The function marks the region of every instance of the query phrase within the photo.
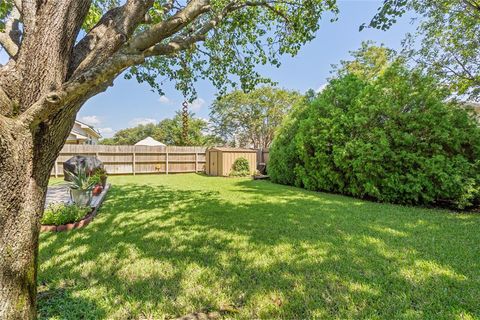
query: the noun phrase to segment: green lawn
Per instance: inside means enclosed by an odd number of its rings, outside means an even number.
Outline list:
[[[41,235],[39,281],[39,308],[41,318],[66,319],[174,318],[194,312],[217,312],[226,318],[301,318],[480,319],[480,215],[457,214],[446,211],[378,204],[341,196],[311,192],[261,181],[211,177],[193,174],[110,177],[112,189],[98,217],[86,228],[63,233]]]

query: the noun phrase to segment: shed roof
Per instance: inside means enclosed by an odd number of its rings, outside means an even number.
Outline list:
[[[250,152],[254,153],[258,152],[254,149],[242,148],[224,147],[213,147],[208,150],[211,150],[225,152]]]

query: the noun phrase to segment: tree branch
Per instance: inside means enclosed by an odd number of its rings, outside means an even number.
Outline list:
[[[137,36],[131,41],[130,47],[140,52],[145,50],[159,43],[163,40],[171,36],[193,21],[202,14],[210,10],[209,0],[191,0],[185,7],[185,8],[166,20],[159,23],[155,24],[148,29]]]
[[[52,116],[59,112],[66,106],[78,99],[88,95],[92,92],[98,90],[98,88],[106,85],[110,85],[115,77],[127,68],[133,65],[144,63],[144,55],[135,55],[125,51],[119,51],[107,61],[83,73],[77,77],[63,84],[59,90],[53,91],[43,96],[28,109],[20,115],[19,120],[30,125],[33,129],[39,123],[48,119]]]
[[[202,25],[193,35],[182,37],[176,37],[172,39],[166,44],[160,43],[145,50],[144,52],[145,56],[164,55],[170,55],[175,53],[179,51],[185,50],[190,48],[197,42],[204,41],[209,31],[216,27],[225,17],[229,12],[233,11],[235,7],[234,7],[233,3],[231,3],[225,7],[224,10]]]
[[[5,31],[2,33],[0,33],[0,43],[9,55],[11,58],[17,55],[19,49],[20,43],[21,32],[19,27],[20,15],[20,10],[14,7],[5,25]]]
[[[75,46],[72,60],[69,67],[69,74],[67,78],[74,77],[88,69],[105,61],[123,45],[132,34],[138,25],[145,21],[147,12],[153,4],[153,0],[128,0],[123,6],[115,8],[107,12],[85,37]]]
[[[171,55],[177,52],[191,48],[195,43],[200,41],[204,41],[206,36],[204,35],[195,35],[190,37],[182,38],[178,37],[173,39],[166,44],[158,44],[145,50],[144,53],[146,57],[150,56],[165,55]]]
[[[22,12],[22,0],[14,0],[14,4],[16,8],[17,8],[20,13]]]

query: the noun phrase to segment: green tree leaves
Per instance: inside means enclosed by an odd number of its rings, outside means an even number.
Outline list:
[[[149,136],[167,145],[173,145],[178,146],[187,145],[183,140],[182,135],[182,117],[180,112],[178,112],[173,119],[165,119],[156,124],[152,124],[140,125],[133,128],[129,128],[118,131],[113,138],[105,139],[101,141],[102,144],[113,145],[132,145],[141,140]],[[217,144],[220,140],[208,132],[208,124],[204,119],[195,118],[194,114],[190,112],[189,121],[188,145],[197,146],[210,145]]]
[[[479,1],[463,0],[384,0],[384,3],[368,26],[385,30],[391,27],[398,17],[402,16],[408,10],[415,12],[420,16],[417,33],[408,35],[405,41],[405,53],[421,68],[438,77],[449,86],[454,93],[471,99],[480,100],[480,45],[478,39],[480,32],[480,5]]]
[[[445,103],[450,92],[440,85],[434,77],[424,75],[421,71],[408,69],[400,59],[388,65],[378,77],[365,80],[354,74],[347,73],[332,81],[320,95],[302,108],[295,109],[290,118],[284,123],[271,148],[268,171],[273,181],[286,184],[292,184],[312,190],[336,192],[379,201],[407,204],[421,204],[454,205],[460,208],[480,202],[480,128],[472,115],[453,101]]]
[[[233,145],[237,144],[241,146],[245,146],[252,145],[256,148],[268,148],[274,136],[275,131],[280,124],[288,110],[302,99],[301,95],[295,92],[269,87],[261,87],[248,93],[238,90],[221,97],[212,104],[210,116],[214,132],[225,141]]]

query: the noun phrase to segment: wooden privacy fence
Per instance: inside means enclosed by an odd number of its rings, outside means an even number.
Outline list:
[[[159,147],[137,146],[118,146],[96,145],[65,145],[55,163],[52,173],[55,177],[63,175],[63,162],[76,155],[97,156],[104,164],[105,168],[109,174],[129,174],[158,173],[170,173],[197,172],[205,170],[205,155],[206,147],[183,147],[175,146]]]
[[[118,146],[96,145],[65,145],[57,158],[51,174],[56,177],[63,175],[63,162],[76,155],[97,156],[104,164],[105,168],[109,174],[129,174],[160,173],[176,173],[199,172],[205,171],[206,157],[206,147],[194,146],[183,147],[179,146],[156,147],[140,146]],[[268,163],[268,149],[259,149],[257,152],[257,163]]]
[[[257,164],[264,163],[268,163],[269,157],[269,149],[261,148],[259,149],[257,149]]]

